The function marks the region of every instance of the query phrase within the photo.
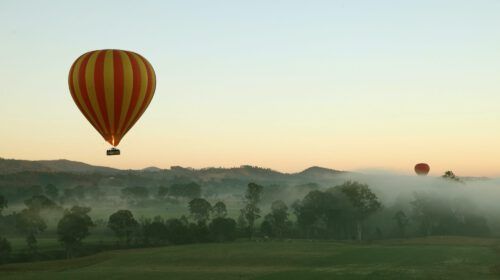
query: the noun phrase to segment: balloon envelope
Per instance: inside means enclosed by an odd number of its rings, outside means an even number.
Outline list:
[[[426,175],[429,173],[430,169],[429,165],[425,163],[419,163],[415,165],[414,169],[416,173],[416,174],[425,176]]]
[[[156,80],[155,73],[150,63],[142,56],[134,52],[108,49],[92,51],[84,54],[75,61],[70,69],[68,81],[71,94],[74,101],[85,117],[107,142],[114,146],[118,145],[123,137],[138,120],[151,102],[156,86]]]

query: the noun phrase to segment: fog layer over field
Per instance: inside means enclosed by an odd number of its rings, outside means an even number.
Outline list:
[[[211,168],[199,170],[177,167],[166,170],[134,171],[105,170],[100,173],[61,173],[25,172],[0,175],[0,192],[8,201],[8,207],[3,210],[2,230],[6,236],[19,236],[17,217],[24,210],[34,208],[28,201],[34,197],[44,197],[52,201],[55,205],[39,207],[39,213],[47,225],[46,229],[38,234],[54,236],[59,222],[65,211],[76,205],[91,208],[88,214],[95,223],[92,232],[113,236],[108,224],[110,216],[119,210],[128,210],[140,224],[152,220],[165,221],[178,218],[186,224],[200,222],[192,208],[191,202],[200,199],[208,203],[206,223],[217,217],[213,207],[218,203],[224,204],[226,216],[237,222],[241,237],[245,236],[248,223],[246,213],[249,203],[248,195],[250,184],[254,183],[262,187],[252,208],[258,208],[253,226],[255,235],[260,237],[273,236],[300,238],[307,237],[345,239],[356,238],[356,232],[363,230],[363,238],[374,239],[417,236],[442,235],[500,236],[500,207],[497,201],[500,196],[500,179],[418,176],[404,175],[387,172],[344,172],[316,167],[294,174],[280,173],[269,169],[247,166],[229,169]],[[276,234],[275,211],[281,211],[282,229]],[[357,189],[358,193],[350,197],[349,189]]]

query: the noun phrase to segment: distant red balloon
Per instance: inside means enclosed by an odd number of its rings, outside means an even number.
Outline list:
[[[417,175],[425,176],[426,175],[429,173],[430,169],[429,165],[425,163],[419,163],[415,165],[414,169]]]

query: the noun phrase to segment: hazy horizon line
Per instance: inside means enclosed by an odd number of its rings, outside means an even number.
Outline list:
[[[171,170],[172,168],[179,167],[187,169],[200,170],[215,168],[213,169],[229,169],[246,167],[247,166],[256,168],[265,169],[284,174],[295,174],[300,173],[312,168],[321,168],[339,172],[354,173],[361,173],[367,175],[380,175],[415,176],[413,170],[406,172],[403,171],[379,167],[370,167],[358,168],[350,170],[320,165],[314,165],[314,164],[304,168],[292,171],[288,171],[256,164],[248,164],[250,163],[229,166],[229,165],[194,167],[185,165],[175,164],[166,167],[155,165],[149,165],[137,168],[124,168],[111,165],[104,165],[102,164],[64,158],[50,159],[34,159],[12,158],[7,158],[0,156],[0,160],[13,160],[37,162],[44,161],[68,161],[81,163],[97,167],[109,168],[126,171],[129,170],[142,170],[150,168],[157,168],[163,170]],[[485,178],[494,179],[500,177],[499,175],[488,176],[480,175],[465,175],[455,174],[459,177],[468,178],[468,177],[477,178]],[[442,175],[434,175],[430,174],[426,177],[439,177]]]

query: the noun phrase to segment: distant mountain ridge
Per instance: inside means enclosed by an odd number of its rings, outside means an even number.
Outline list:
[[[21,160],[0,158],[0,174],[10,174],[22,172],[57,172],[80,173],[115,173],[123,170],[107,167],[90,165],[85,163],[62,159],[58,160],[43,160],[37,161]]]
[[[96,166],[80,162],[63,159],[57,160],[42,160],[36,161],[9,159],[0,158],[0,174],[11,174],[23,172],[47,172],[87,173],[94,173],[109,174],[132,171],[153,173],[156,172],[170,172],[181,175],[190,175],[197,174],[215,178],[220,177],[243,177],[264,176],[279,177],[298,176],[302,177],[333,176],[347,172],[315,166],[308,168],[300,172],[294,173],[285,173],[266,168],[247,165],[243,165],[239,167],[226,168],[218,167],[213,167],[198,169],[177,166],[173,166],[169,169],[163,169],[152,166],[137,170],[126,170],[100,166]]]

